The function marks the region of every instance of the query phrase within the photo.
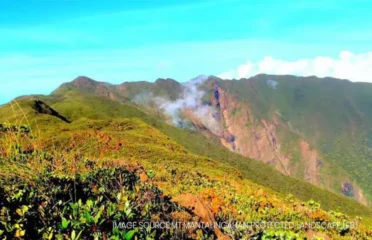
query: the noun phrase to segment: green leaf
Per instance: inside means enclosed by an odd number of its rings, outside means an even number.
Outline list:
[[[91,209],[93,206],[93,201],[89,199],[88,199],[86,203],[87,206]]]
[[[22,209],[23,214],[25,214],[29,209],[29,207],[25,205],[24,206],[23,204]]]
[[[80,217],[80,219],[79,219],[81,223],[85,223],[83,224],[87,223],[87,219],[84,217]]]
[[[63,230],[67,229],[69,224],[70,224],[70,220],[65,219],[67,218],[62,217],[61,229]]]
[[[94,223],[97,224],[101,216],[101,212],[98,212],[94,218]]]
[[[113,228],[113,234],[116,236],[120,235],[120,230],[117,228]]]
[[[94,222],[94,219],[93,218],[88,211],[86,211],[84,212],[84,216],[86,220],[86,221],[88,224]]]
[[[71,235],[71,240],[75,240],[76,238],[76,234],[75,230],[72,230]]]
[[[76,240],[80,239],[81,233],[82,235],[83,230],[81,230],[78,234],[75,239]]]
[[[126,233],[125,232],[124,239],[127,240],[131,240],[136,233],[137,233],[138,229],[134,229],[130,231]]]

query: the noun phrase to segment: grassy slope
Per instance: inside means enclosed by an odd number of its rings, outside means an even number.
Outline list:
[[[36,138],[16,138],[22,149],[30,149],[39,150],[29,155],[26,159],[16,153],[16,159],[11,158],[12,149],[7,145],[13,145],[4,135],[0,134],[0,142],[4,149],[0,149],[0,160],[5,156],[9,161],[0,161],[0,179],[2,184],[12,179],[15,175],[18,183],[24,179],[40,177],[47,184],[50,180],[54,190],[59,188],[58,184],[68,182],[72,185],[75,181],[71,181],[77,173],[82,176],[91,175],[93,170],[91,165],[98,169],[104,169],[125,164],[144,165],[149,176],[152,180],[164,193],[173,197],[185,193],[192,193],[197,195],[207,203],[218,221],[251,221],[336,222],[342,223],[353,220],[339,213],[322,211],[312,201],[302,204],[290,197],[285,198],[269,189],[258,185],[241,177],[239,171],[225,163],[190,153],[182,146],[157,129],[136,118],[126,118],[95,120],[82,118],[68,124],[48,115],[40,115],[24,110],[33,125],[35,119],[38,123],[39,133]],[[295,228],[293,232],[288,231],[279,233],[297,239],[306,237],[306,231],[302,228]],[[226,229],[224,233],[239,239],[246,236],[246,231]],[[337,229],[324,231],[331,237],[339,236],[344,229]],[[85,223],[75,227],[87,234],[92,227]],[[164,214],[164,210],[157,206],[150,208],[154,217],[158,214]],[[368,213],[369,209],[361,207],[354,213],[363,216]],[[361,226],[354,236],[362,236],[369,233]],[[66,218],[70,218],[68,205],[60,214]],[[132,193],[127,191],[123,193],[131,195],[131,207],[135,207],[136,203]],[[78,200],[70,200],[69,194],[65,194],[63,201],[75,203]],[[37,204],[29,207],[29,211],[33,211],[37,218]],[[106,189],[103,200],[108,194],[116,196],[117,192],[111,192]],[[55,227],[61,218],[54,218],[51,226]],[[104,181],[108,183],[116,182],[108,176]],[[65,230],[59,231],[57,227],[55,232],[61,234],[71,232]],[[23,219],[23,223],[32,229],[32,224]],[[93,177],[93,182],[97,180],[103,180],[99,177]],[[180,216],[187,216],[180,208]],[[272,236],[273,232],[266,232],[267,236]],[[173,212],[171,216],[176,217],[178,212]],[[26,108],[28,103],[24,101],[22,105]],[[77,195],[87,197],[80,191]],[[22,161],[22,165],[17,165],[18,161]],[[30,179],[31,183],[38,179]],[[40,157],[46,159],[40,162]],[[57,200],[52,198],[51,203]],[[43,192],[38,190],[38,195]],[[2,108],[1,114],[5,113]],[[71,186],[69,190],[74,191]],[[137,199],[142,199],[145,195]],[[256,230],[248,234],[257,232]]]
[[[282,194],[292,194],[302,200],[306,200],[313,199],[321,203],[325,209],[332,209],[339,210],[352,215],[361,215],[365,216],[372,215],[372,211],[368,208],[361,205],[345,197],[327,192],[303,181],[285,176],[269,166],[257,161],[233,153],[221,146],[218,142],[214,142],[205,138],[196,132],[175,128],[159,120],[155,117],[145,114],[133,106],[112,101],[102,98],[70,94],[69,98],[64,98],[58,99],[54,97],[38,97],[48,103],[61,114],[70,120],[75,121],[84,117],[98,119],[104,119],[136,117],[141,119],[150,125],[158,129],[177,142],[181,144],[188,150],[196,154],[209,157],[238,169],[242,173],[243,177],[256,183],[265,186]],[[12,110],[7,108],[0,109],[0,120],[11,115]],[[47,119],[48,123],[51,124],[56,120]],[[50,126],[49,124],[49,131],[55,131]],[[37,117],[44,117],[42,114]],[[25,107],[25,103],[20,104]]]

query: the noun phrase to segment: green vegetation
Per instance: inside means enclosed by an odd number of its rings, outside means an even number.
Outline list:
[[[218,80],[219,86],[239,101],[248,104],[257,118],[263,118],[271,120],[278,118],[287,127],[281,132],[282,142],[290,141],[294,133],[306,139],[310,144],[318,149],[325,155],[324,162],[328,161],[327,165],[331,165],[339,169],[338,172],[343,172],[363,189],[368,200],[372,202],[372,190],[371,186],[372,178],[372,168],[371,161],[372,153],[368,133],[372,126],[372,114],[370,101],[372,94],[372,85],[365,83],[353,83],[349,81],[330,78],[304,77],[269,75],[261,74],[254,77],[237,81],[226,81]],[[330,182],[333,177],[331,168],[322,174]],[[297,143],[290,145],[286,143],[292,154],[296,154]],[[278,82],[276,88],[272,88],[268,84],[269,80]],[[340,185],[334,187],[333,191],[340,192]]]
[[[70,120],[75,121],[79,120],[79,129],[87,127],[87,119],[84,118],[112,119],[126,117],[136,117],[162,132],[172,140],[182,145],[186,150],[198,155],[210,158],[240,170],[241,173],[244,178],[274,190],[284,195],[293,194],[296,198],[306,201],[313,199],[321,203],[324,209],[341,211],[355,216],[358,215],[372,216],[372,211],[368,208],[344,197],[340,195],[331,193],[314,186],[304,181],[286,176],[269,166],[259,161],[247,158],[239,154],[232,153],[227,149],[219,144],[218,140],[208,139],[203,136],[199,133],[191,130],[177,128],[165,123],[158,118],[144,113],[137,108],[128,104],[120,103],[103,98],[90,96],[79,95],[72,95],[59,101],[52,102],[51,106],[61,114]],[[12,114],[12,109],[9,107],[0,108],[0,116],[12,119],[19,119],[24,113],[41,133],[50,138],[54,139],[56,135],[56,129],[67,129],[68,124],[64,123],[60,123],[59,119],[42,114],[36,114],[29,106],[31,100],[25,100],[18,104],[24,107],[23,111],[16,110],[16,113]],[[44,97],[43,100],[48,103],[48,97]],[[58,123],[62,125],[61,127],[52,124]],[[31,121],[32,117],[35,121]],[[61,147],[65,146],[61,143]]]
[[[165,239],[176,236],[182,236],[182,232],[172,232],[168,229],[135,228],[131,229],[114,228],[115,224],[135,222],[142,222],[145,227],[146,220],[149,225],[155,214],[159,215],[157,221],[168,221],[172,220],[171,212],[182,211],[182,209],[162,196],[161,192],[156,186],[139,182],[138,177],[124,168],[116,168],[92,170],[90,174],[84,175],[77,174],[72,178],[43,175],[38,179],[33,179],[37,184],[37,189],[31,184],[15,179],[8,179],[0,185],[0,189],[2,205],[0,216],[0,237],[8,239],[16,238],[35,239],[69,239],[73,240],[90,238],[99,239]]]
[[[234,239],[248,238],[265,239],[290,239],[303,238],[309,234],[306,225],[300,223],[335,224],[335,226],[324,230],[319,226],[313,229],[312,235],[325,234],[331,237],[343,236],[348,237],[366,238],[372,234],[368,228],[360,224],[356,228],[349,224],[366,220],[349,217],[338,212],[321,210],[320,205],[313,201],[301,202],[291,195],[284,197],[269,189],[243,179],[241,174],[233,168],[212,159],[192,154],[158,130],[137,119],[95,120],[82,119],[69,124],[62,121],[52,129],[41,129],[42,135],[32,136],[27,126],[19,127],[7,124],[1,131],[0,168],[1,185],[0,236],[9,238],[78,239],[90,238],[123,239],[157,239],[182,238],[214,239],[218,236],[228,236]],[[127,229],[113,229],[113,222],[186,222],[192,221],[203,222],[230,223],[235,221],[261,223],[261,227],[242,227],[237,228],[221,227],[217,230],[193,228],[166,229],[147,226]],[[202,210],[210,213],[210,220],[174,200],[186,193],[196,196],[207,205]],[[264,225],[265,222],[293,222],[293,226],[289,228]]]
[[[262,239],[295,239],[308,237],[352,238],[361,239],[371,237],[372,210],[346,197],[326,191],[301,180],[283,175],[268,165],[232,152],[221,145],[218,138],[207,138],[198,132],[169,126],[155,111],[144,112],[127,100],[136,92],[140,93],[142,83],[125,85],[125,90],[131,92],[124,95],[118,87],[110,86],[98,93],[96,83],[89,81],[85,92],[71,84],[66,84],[49,96],[26,97],[0,107],[0,178],[0,236],[7,239],[18,238],[70,239],[98,238],[115,239],[153,239],[186,238],[213,239],[225,236],[235,239],[249,238]],[[322,163],[334,172],[325,172],[322,176],[329,174],[332,178],[339,178],[350,165],[348,173],[356,177],[358,183],[368,183],[369,177],[360,167],[361,162],[368,166],[369,143],[367,133],[363,147],[356,143],[345,158],[338,160],[343,155],[346,140],[338,135],[339,141],[318,145],[325,149]],[[211,221],[219,223],[239,221],[260,223],[277,222],[289,222],[296,224],[290,228],[257,227],[241,228],[221,227],[217,229],[158,229],[154,228],[112,229],[112,221],[125,222],[167,221],[200,222]],[[268,118],[276,114],[279,107],[280,117],[296,129],[302,127],[294,119],[293,109],[301,108],[284,107],[284,101],[290,101],[282,96],[259,97],[252,101],[239,95],[233,95],[254,105],[255,114]],[[155,87],[149,83],[149,91],[172,98],[177,98],[177,91],[171,92],[178,85],[172,80],[158,80]],[[299,136],[283,127],[277,132],[280,138],[285,139],[284,152],[296,154],[294,146]],[[200,200],[209,218],[201,216],[198,208],[191,209],[179,199],[188,200],[186,196]],[[265,81],[257,81],[254,92],[279,90],[284,85],[279,82],[277,89],[267,88]],[[337,224],[332,228],[323,229],[319,226],[311,231],[301,222],[323,224]],[[243,90],[242,86],[228,88],[233,94]],[[297,92],[297,102],[309,93]],[[236,115],[243,114],[237,108],[232,114]],[[35,106],[35,100],[41,100],[43,104]],[[363,155],[363,161],[354,160]],[[351,226],[351,222],[359,225],[355,228]],[[251,83],[240,81],[250,87]],[[305,108],[308,103],[302,103]]]

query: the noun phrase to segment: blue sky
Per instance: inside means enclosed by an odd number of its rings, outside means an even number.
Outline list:
[[[238,73],[241,65],[246,71],[250,62],[259,69],[260,61],[268,56],[278,60],[273,62],[282,68],[284,63],[307,59],[310,66],[316,65],[316,57],[323,56],[334,60],[331,71],[324,72],[338,76],[358,76],[372,64],[368,52],[372,51],[372,29],[370,25],[372,21],[372,2],[367,0],[349,0],[277,1],[220,0],[157,1],[143,0],[139,1],[31,0],[1,0],[0,8],[0,104],[6,102],[19,95],[35,93],[48,94],[62,83],[69,81],[82,74],[98,80],[116,83],[127,81],[144,80],[152,81],[160,77],[171,77],[183,82],[200,74],[219,75],[228,72],[235,72],[227,77],[246,76]],[[350,65],[350,70],[354,75],[341,73],[336,67],[345,63],[338,61],[341,51],[348,51],[356,55],[350,61],[366,67],[355,69]]]

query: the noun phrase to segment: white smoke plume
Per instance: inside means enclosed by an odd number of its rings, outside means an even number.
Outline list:
[[[142,105],[147,104],[151,101],[153,101],[159,109],[163,111],[169,117],[172,124],[179,127],[187,127],[189,120],[185,116],[185,111],[190,112],[194,118],[195,118],[213,133],[218,134],[220,130],[218,121],[214,118],[217,114],[216,110],[213,107],[203,103],[202,99],[205,93],[205,92],[199,89],[200,85],[206,81],[209,76],[201,75],[183,84],[183,91],[180,98],[179,98],[174,101],[172,101],[163,97],[154,97],[152,93],[141,93],[134,97],[133,100],[135,102]]]
[[[148,92],[142,91],[133,98],[132,101],[139,105],[146,105],[150,103],[154,98],[153,94],[152,92]]]

